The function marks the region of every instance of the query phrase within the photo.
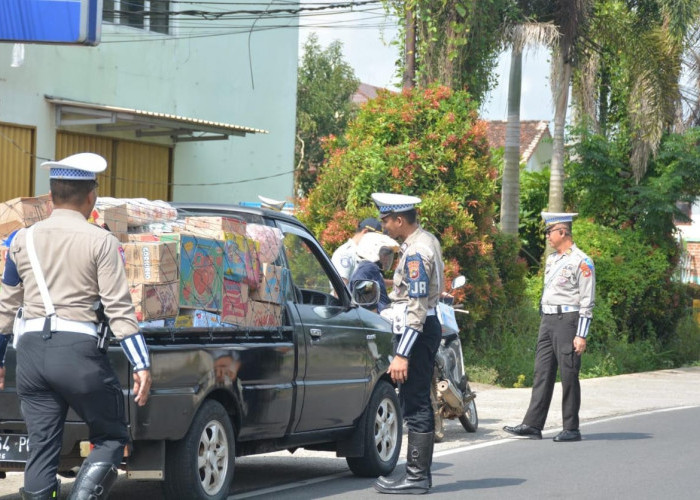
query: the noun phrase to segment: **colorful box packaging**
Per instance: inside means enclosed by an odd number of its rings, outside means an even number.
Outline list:
[[[276,304],[283,304],[286,299],[287,293],[291,285],[289,270],[283,267],[265,263],[262,269],[262,279],[260,285],[250,293],[251,300]]]
[[[122,245],[125,254],[127,278],[130,284],[151,283],[166,283],[178,280],[179,276],[178,267],[177,246],[176,242],[147,241],[126,243]]]
[[[173,320],[166,321],[166,326],[173,326],[177,328],[202,328],[213,327],[232,326],[222,322],[222,318],[219,314],[208,311],[200,310],[182,310],[180,315],[179,315]]]
[[[5,238],[14,231],[23,227],[28,227],[36,222],[47,218],[51,213],[54,208],[49,195],[43,195],[36,197],[22,197],[12,199],[0,204],[0,238]]]
[[[130,290],[132,301],[135,307],[137,320],[139,322],[178,316],[179,308],[178,300],[179,298],[179,281],[174,281],[170,283],[143,283],[130,286]]]
[[[242,326],[248,326],[248,317],[249,287],[245,284],[224,278],[223,283],[222,309],[221,318],[223,322]]]
[[[222,240],[229,239],[231,234],[245,236],[246,232],[246,223],[242,220],[234,217],[196,216],[185,217],[185,231],[190,232],[198,236]]]
[[[257,288],[261,278],[261,266],[259,258],[259,243],[253,240],[237,234],[231,234],[232,237],[224,242],[225,255],[224,268],[224,273],[226,277],[234,281],[243,282],[247,284],[252,288]]]
[[[180,256],[180,303],[181,307],[218,312],[221,310],[223,287],[224,245],[222,241],[199,237],[191,234],[181,233]]]

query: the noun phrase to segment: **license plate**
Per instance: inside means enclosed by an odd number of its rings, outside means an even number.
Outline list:
[[[28,459],[28,435],[11,434],[13,435],[0,434],[0,461],[13,462],[26,462]]]

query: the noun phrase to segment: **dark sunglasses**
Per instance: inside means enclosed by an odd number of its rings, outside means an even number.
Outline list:
[[[565,229],[561,227],[556,228],[552,227],[554,228],[547,228],[544,233],[547,237],[551,232],[556,231],[565,231]]]

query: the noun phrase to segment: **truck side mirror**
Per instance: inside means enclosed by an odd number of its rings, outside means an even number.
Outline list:
[[[371,280],[358,280],[351,283],[352,297],[354,303],[362,307],[369,308],[375,308],[379,302],[380,296],[380,284]]]

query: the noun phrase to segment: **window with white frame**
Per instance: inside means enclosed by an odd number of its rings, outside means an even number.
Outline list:
[[[169,34],[170,30],[170,0],[103,0],[103,21],[165,34]]]

